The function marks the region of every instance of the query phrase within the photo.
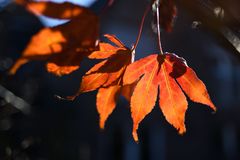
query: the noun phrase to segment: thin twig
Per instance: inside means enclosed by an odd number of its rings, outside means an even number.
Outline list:
[[[133,47],[132,46],[132,51],[136,51],[135,50],[138,44],[142,33],[143,27],[145,20],[146,17],[151,7],[152,3],[150,5],[149,4],[145,10],[143,17],[142,17],[140,26],[137,38],[136,37],[136,41]]]
[[[159,5],[157,2],[156,6],[157,5],[156,9],[157,15],[157,27],[158,41],[159,49],[161,54],[163,54],[163,51],[161,41],[161,35],[160,31],[161,33],[160,26],[160,14],[159,9]]]

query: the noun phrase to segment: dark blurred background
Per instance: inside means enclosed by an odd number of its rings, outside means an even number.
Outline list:
[[[116,109],[107,121],[105,130],[101,131],[98,126],[98,116],[95,104],[96,91],[81,95],[73,102],[57,100],[54,95],[68,96],[74,94],[78,89],[81,77],[93,64],[88,60],[84,60],[81,69],[69,75],[59,78],[46,72],[44,66],[46,62],[32,62],[25,65],[13,76],[8,76],[7,71],[25,48],[31,37],[43,27],[56,25],[59,21],[50,21],[45,18],[32,15],[22,7],[15,4],[10,1],[0,0],[0,160],[172,160],[176,159],[195,160],[240,160],[240,154],[240,39],[240,14],[239,10],[240,0],[175,0],[178,8],[178,13],[172,33],[162,32],[163,51],[173,52],[185,58],[190,66],[196,71],[198,75],[205,83],[213,101],[219,110],[215,114],[206,106],[189,102],[189,108],[186,114],[186,121],[187,133],[182,136],[178,135],[176,130],[165,120],[158,106],[147,116],[141,124],[138,132],[140,140],[139,144],[134,142],[131,134],[132,122],[128,103],[121,97]],[[136,38],[141,18],[148,1],[144,0],[115,0],[113,5],[101,16],[101,35],[105,33],[115,34],[129,47],[133,44]],[[152,18],[150,13],[144,26],[144,31],[137,52],[137,59],[152,53],[158,53],[156,35],[153,31]],[[90,7],[93,11],[98,12],[102,9],[108,0],[75,0],[76,3]]]

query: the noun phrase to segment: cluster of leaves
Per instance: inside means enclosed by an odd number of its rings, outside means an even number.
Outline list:
[[[100,117],[100,127],[104,128],[105,122],[116,106],[117,100],[120,95],[124,96],[130,103],[131,113],[133,121],[133,129],[132,133],[135,141],[138,141],[137,130],[140,123],[146,115],[150,113],[155,105],[158,94],[159,100],[159,105],[167,121],[175,127],[181,135],[186,131],[185,124],[185,114],[188,104],[185,94],[193,101],[207,105],[216,110],[215,106],[211,101],[204,83],[199,79],[194,71],[187,65],[185,60],[172,53],[156,54],[152,54],[144,58],[134,61],[135,48],[131,50],[127,47],[118,39],[114,35],[106,34],[105,37],[113,44],[102,42],[98,43],[98,33],[99,23],[98,18],[94,13],[83,7],[77,6],[67,2],[59,4],[50,2],[35,2],[22,0],[18,0],[17,3],[21,4],[34,14],[47,16],[60,19],[69,19],[70,21],[64,24],[50,28],[44,28],[34,35],[24,51],[20,59],[14,65],[10,71],[13,75],[20,66],[31,60],[43,60],[47,61],[47,70],[55,75],[60,76],[69,74],[79,68],[81,60],[85,57],[92,59],[101,59],[101,62],[93,66],[82,78],[79,91],[73,96],[68,97],[68,99],[73,99],[80,94],[98,89],[96,104]],[[160,4],[160,13],[161,17],[160,25],[168,31],[171,31],[173,18],[176,14],[176,8],[172,0],[162,0]]]
[[[79,68],[79,65],[83,58],[88,56],[92,51],[96,50],[97,46],[97,41],[99,34],[99,19],[93,12],[86,8],[66,2],[61,4],[50,2],[43,1],[41,2],[37,2],[25,0],[16,0],[17,3],[24,6],[28,10],[33,13],[37,15],[42,15],[53,18],[61,19],[65,19],[69,20],[69,22],[52,28],[48,27],[42,29],[36,34],[31,38],[31,40],[23,52],[21,58],[17,60],[17,61],[11,69],[9,74],[15,74],[19,67],[28,62],[32,60],[42,60],[47,61],[46,67],[49,72],[59,76],[69,74]]]

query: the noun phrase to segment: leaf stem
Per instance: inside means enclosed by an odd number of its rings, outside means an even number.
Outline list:
[[[160,22],[160,13],[159,8],[160,4],[159,6],[159,1],[156,1],[157,5],[156,3],[156,11],[157,17],[156,15],[157,19],[157,28],[158,40],[158,44],[160,52],[160,54],[163,54],[163,51],[161,41],[161,37]]]
[[[107,0],[107,1],[103,7],[100,11],[99,14],[102,15],[110,8],[108,7],[111,7],[114,2],[114,0]]]
[[[131,50],[132,50],[132,53],[134,51],[135,53],[135,50],[138,44],[142,33],[143,27],[145,20],[146,17],[151,7],[152,3],[149,4],[151,5],[148,5],[144,12],[144,14],[141,20],[141,22],[139,30],[138,35],[136,39],[136,41]]]

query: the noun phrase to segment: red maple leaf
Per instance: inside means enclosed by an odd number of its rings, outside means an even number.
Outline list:
[[[157,99],[158,89],[159,91],[159,105],[167,121],[174,126],[178,130],[180,134],[184,133],[186,130],[184,122],[185,120],[185,113],[187,109],[188,104],[185,96],[183,92],[184,91],[192,101],[208,105],[214,110],[216,110],[215,106],[211,101],[204,83],[200,80],[192,69],[188,67],[184,59],[181,58],[174,54],[167,53],[163,55],[159,55],[155,54],[141,59],[133,63],[128,66],[124,75],[124,85],[133,83],[138,80],[138,82],[133,92],[130,103],[133,122],[133,131],[132,133],[135,141],[138,141],[137,131],[139,124],[144,118],[148,114],[150,113],[155,105]]]

